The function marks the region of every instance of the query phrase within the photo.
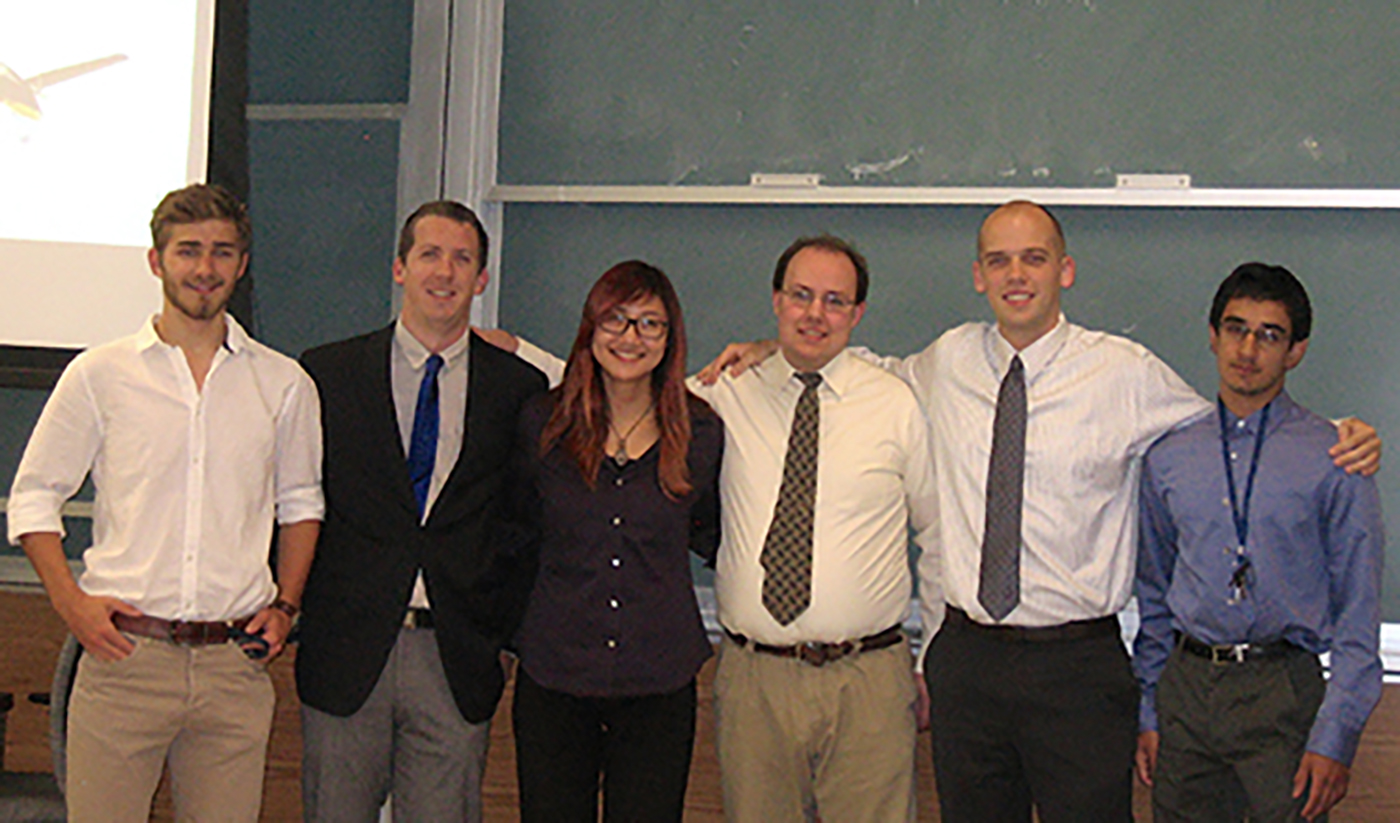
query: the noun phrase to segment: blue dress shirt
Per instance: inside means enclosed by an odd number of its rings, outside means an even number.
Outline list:
[[[1250,505],[1245,555],[1250,560],[1242,599],[1232,585],[1240,560],[1222,452],[1220,417],[1212,413],[1164,436],[1148,451],[1142,472],[1137,592],[1142,624],[1135,642],[1134,666],[1141,688],[1140,729],[1157,730],[1155,690],[1179,630],[1210,645],[1285,640],[1315,654],[1331,651],[1331,676],[1306,749],[1349,765],[1362,730],[1382,691],[1382,669],[1378,655],[1379,603],[1384,545],[1383,521],[1375,482],[1337,469],[1326,452],[1337,440],[1334,426],[1293,402],[1284,391],[1271,402]],[[1225,429],[1236,491],[1242,506],[1263,410],[1241,420],[1225,409]]]

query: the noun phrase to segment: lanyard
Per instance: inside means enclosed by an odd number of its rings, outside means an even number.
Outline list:
[[[1242,507],[1236,488],[1231,463],[1226,412],[1223,401],[1218,398],[1217,402],[1221,436],[1222,453],[1234,526],[1238,540],[1238,552],[1243,554],[1247,541],[1249,524],[1248,515],[1263,442],[1265,437],[1270,407],[1266,405],[1261,413],[1255,438],[1255,444],[1245,487]]]

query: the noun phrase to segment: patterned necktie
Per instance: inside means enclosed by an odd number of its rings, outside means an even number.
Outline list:
[[[1003,620],[1020,601],[1020,553],[1027,405],[1023,365],[1017,355],[1011,362],[1009,370],[999,389],[987,483],[985,523],[979,578],[978,601],[995,621]]]
[[[820,373],[798,373],[805,387],[797,402],[784,465],[783,476],[773,518],[759,559],[765,572],[762,595],[763,604],[780,625],[788,625],[810,605],[811,587],[812,543],[820,418],[818,388],[822,381]]]
[[[425,370],[418,395],[408,457],[408,466],[420,521],[425,510],[435,462],[439,428],[439,405],[438,374],[444,362],[440,355],[432,354],[426,361]]]

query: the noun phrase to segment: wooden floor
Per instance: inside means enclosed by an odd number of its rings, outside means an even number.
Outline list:
[[[27,700],[29,693],[48,692],[51,669],[65,631],[41,594],[0,592],[0,692],[14,693],[17,703],[8,718],[3,765],[9,771],[50,771],[46,709]],[[1400,686],[1388,686],[1363,738],[1353,770],[1350,794],[1330,817],[1335,823],[1400,821],[1400,816],[1400,719]],[[297,821],[302,817],[299,790],[300,734],[299,708],[292,679],[291,655],[274,662],[271,669],[279,697],[265,780],[263,821]],[[713,660],[702,670],[696,747],[686,805],[687,823],[709,823],[722,820],[710,694]],[[518,820],[508,691],[493,722],[485,791],[486,821],[496,823]],[[939,821],[926,733],[921,736],[918,752],[920,807],[920,821]],[[172,821],[168,787],[162,786],[151,820]],[[1135,797],[1135,811],[1138,821],[1151,821],[1147,792],[1139,785]]]

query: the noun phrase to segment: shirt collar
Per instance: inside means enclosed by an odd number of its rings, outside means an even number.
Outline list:
[[[1226,430],[1233,435],[1247,435],[1252,436],[1257,433],[1259,423],[1265,410],[1269,410],[1269,419],[1267,435],[1271,433],[1289,417],[1297,406],[1285,390],[1281,390],[1279,394],[1267,405],[1242,419],[1221,404],[1224,410]]]
[[[421,370],[432,353],[405,327],[401,316],[395,322],[394,339],[413,371]],[[462,336],[439,353],[447,366],[454,365],[468,350],[472,333],[469,328]]]
[[[985,337],[985,347],[988,361],[998,378],[1005,375],[1013,358],[1019,355],[1022,362],[1026,382],[1030,383],[1047,368],[1063,348],[1069,335],[1070,325],[1062,312],[1052,329],[1024,349],[1018,352],[1004,337],[996,324],[988,325]]]
[[[775,356],[769,358],[755,368],[760,379],[774,391],[792,390],[799,391],[802,385],[795,377],[797,371],[779,351]],[[846,391],[852,378],[852,356],[844,349],[823,367],[817,371],[823,376],[822,386],[831,391],[839,399]]]
[[[223,348],[232,354],[238,354],[247,346],[251,338],[238,322],[232,315],[225,312],[224,319],[226,330]],[[151,315],[138,331],[136,335],[136,346],[138,351],[143,352],[157,346],[168,346],[160,338],[155,328],[155,322],[158,315]]]

